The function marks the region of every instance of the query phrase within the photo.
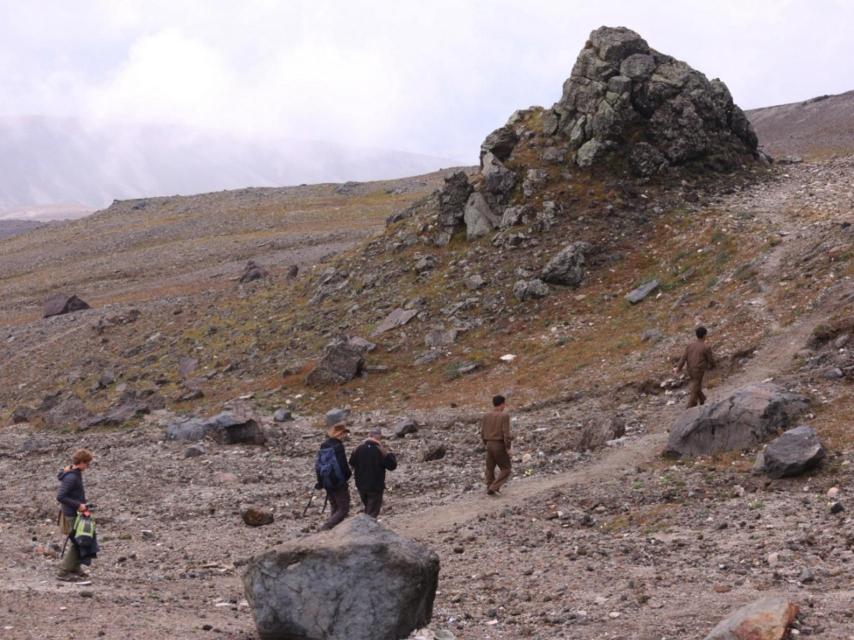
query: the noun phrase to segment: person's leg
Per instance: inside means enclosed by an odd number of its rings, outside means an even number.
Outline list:
[[[80,561],[77,548],[69,538],[66,544],[65,540],[72,531],[73,523],[73,518],[69,518],[61,514],[58,521],[61,532],[64,538],[63,543],[65,546],[65,551],[60,564],[60,576],[72,574],[79,574],[81,571]]]
[[[488,491],[495,480],[494,470],[495,468],[495,460],[492,453],[492,442],[486,442],[485,445],[486,450],[485,459],[485,483]]]
[[[508,452],[502,443],[495,443],[497,446],[493,452],[494,459],[500,470],[499,474],[489,488],[490,490],[495,492],[499,491],[501,487],[509,478],[511,474],[511,460]]]
[[[377,518],[379,515],[381,510],[383,499],[383,492],[372,492],[367,495],[367,501],[365,504],[365,513],[373,518]]]
[[[369,505],[370,495],[368,491],[361,489],[357,489],[364,508],[364,512],[367,513]]]
[[[689,393],[689,397],[687,407],[690,408],[696,406],[701,403],[700,402],[701,393],[700,389],[701,379],[691,378],[690,380]]]
[[[328,492],[330,505],[332,509],[329,519],[323,524],[322,529],[331,529],[345,519],[349,513],[350,501],[349,488],[346,484],[341,488]]]

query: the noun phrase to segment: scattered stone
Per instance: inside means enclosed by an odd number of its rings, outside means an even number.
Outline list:
[[[293,420],[293,416],[291,411],[287,409],[283,408],[278,408],[274,413],[273,418],[276,423],[281,423]]]
[[[779,478],[799,475],[816,467],[826,457],[826,452],[814,430],[808,426],[799,426],[787,431],[767,445],[757,457],[754,467],[754,472],[763,472],[770,477]]]
[[[836,514],[840,513],[844,511],[844,507],[841,502],[837,501],[830,506],[830,513],[832,514]]]
[[[321,386],[331,384],[342,384],[357,377],[362,371],[364,364],[364,360],[361,350],[350,345],[347,341],[339,340],[327,346],[321,359],[306,378],[306,383],[312,386]]]
[[[446,330],[439,328],[429,331],[425,336],[425,345],[429,348],[437,348],[449,346],[455,343],[459,332],[455,329]]]
[[[393,432],[397,438],[402,438],[407,435],[418,431],[417,423],[412,418],[403,418],[395,423],[393,427]]]
[[[241,516],[245,524],[252,527],[256,527],[268,525],[274,523],[274,514],[267,510],[258,507],[250,506],[241,510]]]
[[[179,360],[178,367],[178,371],[181,378],[185,380],[190,379],[195,372],[198,366],[198,361],[196,358],[188,357],[183,357]]]
[[[421,459],[426,462],[429,461],[434,461],[442,459],[446,454],[446,446],[439,444],[429,444],[422,453]]]
[[[514,296],[520,301],[525,301],[530,299],[545,298],[550,292],[548,285],[539,279],[532,279],[530,280],[519,280],[514,284],[513,291]]]
[[[838,367],[832,367],[824,371],[822,375],[825,379],[833,380],[840,379],[844,377],[844,372]]]
[[[418,309],[406,309],[396,308],[372,331],[371,336],[375,337],[395,328],[405,325],[418,314]]]
[[[83,310],[90,309],[89,305],[76,295],[69,295],[60,293],[52,296],[45,300],[43,308],[43,316],[44,318],[71,313]]]
[[[553,284],[576,287],[580,285],[584,276],[585,256],[592,248],[590,244],[585,242],[573,242],[563,247],[548,263],[543,270],[541,277],[543,281]]]
[[[826,495],[830,498],[836,498],[839,494],[840,491],[838,487],[833,487],[828,490]]]
[[[12,424],[28,423],[36,412],[31,407],[23,406],[19,406],[12,412],[11,419]]]
[[[783,597],[767,597],[756,601],[737,610],[721,621],[704,640],[784,640],[788,635],[788,629],[796,619],[799,609],[796,604]]]
[[[641,336],[641,340],[645,342],[652,342],[656,343],[661,341],[664,337],[663,333],[656,329],[648,329],[643,332]]]
[[[186,448],[184,452],[184,458],[190,458],[204,456],[207,452],[206,447],[200,443],[196,443]]]
[[[660,284],[658,280],[655,279],[644,283],[627,294],[625,298],[630,304],[635,305],[642,301],[651,293],[659,288]]]
[[[350,409],[344,408],[332,408],[325,415],[325,423],[327,427],[346,421],[350,414]]]
[[[106,371],[101,374],[98,380],[97,387],[100,389],[105,389],[112,385],[116,382],[116,375],[111,371]]]
[[[348,339],[348,345],[353,349],[362,353],[366,353],[374,351],[377,346],[376,344],[358,336],[353,336]]]
[[[695,455],[707,455],[718,452],[753,447],[787,427],[807,409],[808,402],[805,397],[785,391],[773,384],[766,383],[752,385],[739,389],[720,401],[686,410],[679,417],[671,430],[665,454],[676,457]]]
[[[414,265],[415,272],[419,274],[428,272],[436,268],[438,261],[436,257],[432,255],[426,255],[418,258]]]
[[[344,521],[333,529],[289,542],[250,559],[243,575],[243,583],[261,640],[296,637],[306,640],[352,640],[356,638],[371,638],[375,640],[399,640],[430,621],[438,581],[439,557],[419,543],[401,537],[364,514]]]
[[[494,214],[492,210],[482,194],[478,192],[473,192],[470,196],[464,208],[464,220],[466,225],[467,237],[470,240],[480,237],[489,233],[500,224],[500,218]]]
[[[269,273],[255,262],[253,260],[249,260],[246,265],[242,274],[239,279],[240,284],[244,284],[269,277]]]
[[[479,274],[475,274],[464,279],[463,283],[468,289],[473,291],[481,288],[485,286],[486,282],[484,278]]]
[[[296,279],[299,273],[299,269],[298,265],[290,265],[287,272],[287,276],[286,276],[288,280],[292,280]]]

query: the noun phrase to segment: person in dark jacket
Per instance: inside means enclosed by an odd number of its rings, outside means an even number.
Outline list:
[[[711,350],[706,343],[707,330],[704,326],[700,326],[695,329],[696,340],[687,346],[683,355],[674,369],[674,373],[679,374],[684,367],[687,371],[690,383],[689,390],[688,408],[705,404],[706,397],[702,390],[703,379],[707,370],[716,368],[716,362]]]
[[[347,462],[346,454],[343,442],[350,432],[342,422],[331,427],[328,432],[328,436],[320,448],[316,465],[317,482],[316,489],[325,488],[331,511],[330,516],[320,529],[326,530],[331,529],[345,519],[349,513],[350,504],[349,481],[352,474]],[[329,459],[330,464],[322,464],[321,460]],[[325,449],[331,449],[334,455],[324,452]]]
[[[64,468],[57,476],[60,484],[57,494],[57,500],[61,506],[58,516],[58,524],[61,532],[66,538],[71,533],[77,513],[89,513],[83,483],[82,473],[89,468],[93,460],[93,454],[86,449],[79,449],[72,455],[72,464]],[[80,566],[80,558],[75,544],[68,544],[62,560],[58,576],[62,580],[73,580],[85,575]]]
[[[369,433],[369,438],[355,449],[348,460],[354,472],[356,486],[363,504],[365,513],[374,518],[378,517],[382,506],[386,471],[392,471],[396,469],[397,463],[396,457],[381,443],[382,433],[380,428],[374,428]]]

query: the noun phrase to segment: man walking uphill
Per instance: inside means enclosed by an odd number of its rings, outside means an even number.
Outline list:
[[[354,472],[356,486],[364,506],[364,512],[374,518],[378,517],[382,506],[386,471],[393,471],[397,466],[396,457],[381,442],[382,433],[380,428],[373,428],[369,434],[369,438],[355,449],[350,457],[349,463]]]
[[[702,383],[706,371],[715,368],[716,364],[710,348],[705,341],[708,332],[704,326],[698,326],[695,331],[697,340],[688,345],[678,364],[674,369],[674,373],[679,373],[685,366],[690,382],[688,408],[705,404],[706,397],[702,391]]]
[[[317,480],[316,488],[322,488],[326,490],[331,511],[330,516],[321,528],[325,530],[332,529],[349,515],[350,499],[348,481],[352,474],[348,465],[343,441],[350,432],[342,422],[334,425],[329,429],[327,438],[319,449],[315,465]]]
[[[510,476],[511,470],[510,450],[512,443],[512,436],[510,428],[510,416],[505,412],[506,406],[505,398],[500,395],[495,395],[492,400],[494,409],[482,417],[480,423],[481,435],[486,451],[486,466],[485,479],[488,495],[495,495]],[[495,477],[495,469],[497,465],[501,471]]]

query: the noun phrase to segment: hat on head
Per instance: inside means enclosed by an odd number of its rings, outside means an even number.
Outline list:
[[[333,438],[337,438],[350,431],[346,426],[345,422],[340,422],[331,426],[327,432],[328,436]]]

